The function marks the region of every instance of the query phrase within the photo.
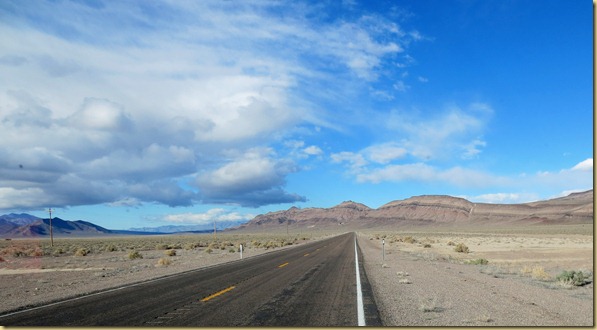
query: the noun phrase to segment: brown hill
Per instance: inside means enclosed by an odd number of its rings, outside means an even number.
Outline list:
[[[72,221],[63,220],[57,217],[52,219],[52,231],[54,236],[94,236],[100,234],[108,234],[113,232],[92,223],[80,220]],[[3,237],[29,237],[50,236],[50,219],[40,219],[31,223],[17,227],[0,234]]]
[[[362,204],[349,201],[330,208],[311,208],[301,209],[294,207],[284,211],[272,212],[258,216],[247,223],[237,228],[246,230],[261,229],[275,230],[290,226],[294,228],[332,229],[341,227],[347,230],[365,228],[414,226],[473,225],[532,224],[538,223],[545,224],[566,224],[593,223],[593,190],[580,193],[575,193],[565,197],[542,201],[520,204],[500,204],[474,203],[462,198],[438,195],[429,195],[413,197],[403,200],[392,201],[376,209],[372,209]]]

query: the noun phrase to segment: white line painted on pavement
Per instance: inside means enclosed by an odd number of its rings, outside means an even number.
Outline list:
[[[363,301],[361,285],[359,267],[358,256],[357,245],[356,234],[355,236],[355,255],[356,275],[357,297],[357,308],[358,326],[365,326],[365,318]]]

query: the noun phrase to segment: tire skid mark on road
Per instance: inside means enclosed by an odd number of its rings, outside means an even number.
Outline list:
[[[321,264],[320,264],[310,269],[297,280],[282,290],[279,294],[275,296],[268,302],[260,306],[253,315],[246,325],[251,327],[256,326],[264,326],[271,325],[271,322],[279,320],[283,320],[288,319],[282,313],[283,308],[280,308],[280,306],[287,304],[294,298],[297,290],[302,287],[303,283],[307,282],[313,278],[315,273],[320,270]]]

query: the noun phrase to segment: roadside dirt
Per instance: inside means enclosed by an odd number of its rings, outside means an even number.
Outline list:
[[[231,253],[227,251],[215,250],[211,253],[206,253],[204,247],[192,250],[176,249],[176,256],[166,256],[163,250],[141,251],[142,259],[129,259],[127,251],[121,251],[94,253],[84,256],[67,256],[21,257],[15,258],[5,257],[5,261],[0,262],[0,314],[24,308],[38,305],[124,285],[236,260],[240,259],[239,253]],[[261,249],[246,249],[243,254],[243,258],[249,257],[277,250],[288,248],[288,246],[269,250]],[[169,260],[170,265],[160,265],[160,259]]]
[[[540,258],[543,252],[532,238],[516,237],[518,256],[512,251],[493,251],[486,245],[484,253],[477,251],[475,259],[482,255],[493,256],[502,255],[503,259],[495,265],[490,262],[486,265],[462,264],[463,259],[474,259],[470,254],[465,257],[452,257],[454,247],[433,238],[429,238],[437,248],[434,252],[417,244],[397,243],[385,245],[385,260],[382,260],[382,241],[369,234],[359,234],[359,244],[363,253],[366,270],[385,326],[593,326],[594,321],[593,306],[593,284],[577,287],[563,288],[545,271],[549,279],[541,280],[513,270],[523,264],[534,265],[557,255],[563,260],[574,254],[579,258],[575,261],[566,260],[563,266],[556,261],[544,262],[549,270],[565,267],[592,267],[592,244],[588,246],[591,254],[577,253],[574,248],[585,251],[587,240],[592,243],[592,237],[578,239],[577,243],[582,246],[568,247],[573,250],[560,249],[561,256],[554,251],[550,251],[551,255]],[[520,245],[530,245],[540,252],[534,252],[530,248],[521,249]],[[471,237],[467,237],[467,242],[472,242]]]

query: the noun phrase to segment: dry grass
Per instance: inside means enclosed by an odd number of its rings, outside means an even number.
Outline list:
[[[172,263],[171,259],[167,258],[160,258],[157,262],[157,266],[167,266],[171,264]]]
[[[223,234],[219,234],[215,240],[212,234],[181,235],[131,236],[115,236],[84,238],[55,238],[53,248],[50,244],[50,240],[46,238],[34,239],[16,239],[0,241],[0,254],[4,259],[11,258],[31,257],[54,256],[58,257],[65,256],[83,255],[79,250],[84,249],[88,253],[98,254],[104,252],[124,251],[177,250],[191,250],[209,247],[212,251],[216,250],[229,251],[233,250],[238,251],[238,245],[243,244],[245,250],[250,249],[272,249],[295,244],[309,240],[312,238],[299,234],[289,235],[277,233],[268,234],[264,233],[257,234],[253,233],[245,234]]]
[[[545,271],[544,267],[540,266],[535,266],[531,267],[527,266],[524,266],[521,270],[522,275],[529,276],[533,278],[534,279],[542,281],[548,281],[552,279],[551,275]]]
[[[130,252],[129,252],[128,256],[130,260],[138,259],[142,259],[143,257],[141,253],[135,250],[134,250]]]

